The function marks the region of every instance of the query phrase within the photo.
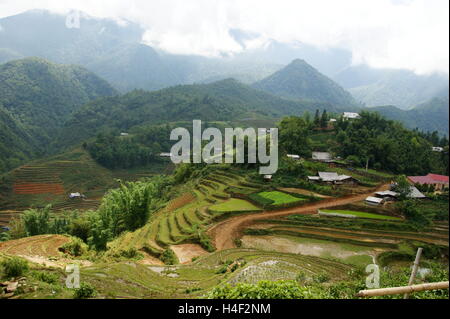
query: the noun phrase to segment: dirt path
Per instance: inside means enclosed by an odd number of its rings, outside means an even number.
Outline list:
[[[239,215],[223,221],[213,226],[208,230],[208,234],[212,239],[215,246],[218,251],[235,247],[234,240],[240,237],[243,229],[262,219],[267,219],[285,216],[293,214],[315,214],[318,209],[347,204],[360,201],[371,195],[375,192],[389,189],[389,184],[385,184],[364,194],[351,195],[338,198],[327,199],[298,207],[273,211],[267,211],[255,214]]]

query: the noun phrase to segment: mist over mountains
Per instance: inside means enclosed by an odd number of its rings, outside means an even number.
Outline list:
[[[340,49],[320,49],[301,43],[286,43],[270,40],[262,46],[254,47],[248,44],[259,35],[231,28],[228,32],[244,51],[238,54],[215,57],[170,54],[142,43],[144,31],[140,26],[130,21],[124,22],[82,16],[80,28],[67,28],[65,16],[42,10],[32,10],[0,20],[0,76],[0,119],[2,126],[2,145],[17,145],[17,153],[9,158],[3,158],[3,167],[12,167],[22,160],[28,158],[54,137],[55,131],[62,136],[57,142],[61,148],[69,142],[79,142],[68,137],[81,117],[86,119],[79,132],[80,136],[88,137],[98,131],[92,129],[93,122],[99,125],[118,120],[113,126],[125,129],[139,122],[142,112],[161,120],[191,120],[200,114],[209,114],[208,120],[228,120],[238,117],[273,118],[323,109],[333,112],[356,111],[362,107],[370,107],[388,118],[401,121],[408,127],[448,135],[448,74],[418,75],[408,70],[377,69],[364,65],[353,66],[351,52]],[[132,92],[127,95],[108,98],[126,92]],[[134,105],[136,112],[130,111],[130,105]],[[111,110],[117,111],[120,116],[112,114]],[[132,91],[136,89],[156,92]]]

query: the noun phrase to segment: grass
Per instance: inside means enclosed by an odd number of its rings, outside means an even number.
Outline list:
[[[256,206],[249,202],[241,199],[235,199],[233,198],[222,203],[215,205],[211,206],[210,209],[214,211],[224,212],[235,211],[260,211],[260,209]]]
[[[321,210],[322,212],[329,213],[335,213],[347,215],[351,215],[363,218],[377,219],[386,220],[396,220],[401,221],[402,219],[397,217],[382,215],[356,211],[348,210]]]
[[[257,194],[262,197],[273,201],[272,205],[279,205],[286,204],[303,201],[306,200],[301,198],[295,197],[289,194],[277,191],[272,191],[268,192],[261,192]]]

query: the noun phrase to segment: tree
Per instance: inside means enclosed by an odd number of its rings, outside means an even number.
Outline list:
[[[399,199],[402,200],[408,198],[411,192],[411,186],[407,179],[405,175],[401,175],[397,177],[396,182],[395,188],[394,188],[397,193],[399,193]]]
[[[324,110],[320,119],[320,127],[325,128],[328,126],[328,119],[329,121],[328,116],[326,110]]]
[[[283,119],[278,125],[279,131],[279,144],[281,149],[287,153],[296,154],[304,156],[309,156],[311,152],[310,142],[308,137],[309,135],[309,130],[308,126],[303,118],[292,116]]]
[[[320,111],[317,109],[315,113],[314,119],[314,123],[315,127],[319,127],[320,125]]]

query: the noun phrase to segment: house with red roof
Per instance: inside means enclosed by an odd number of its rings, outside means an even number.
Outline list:
[[[448,188],[449,186],[449,176],[440,175],[436,174],[429,174],[425,176],[408,176],[408,179],[411,183],[416,184],[425,185],[423,184],[431,185],[429,184],[434,185],[435,190],[441,190],[444,188]]]

